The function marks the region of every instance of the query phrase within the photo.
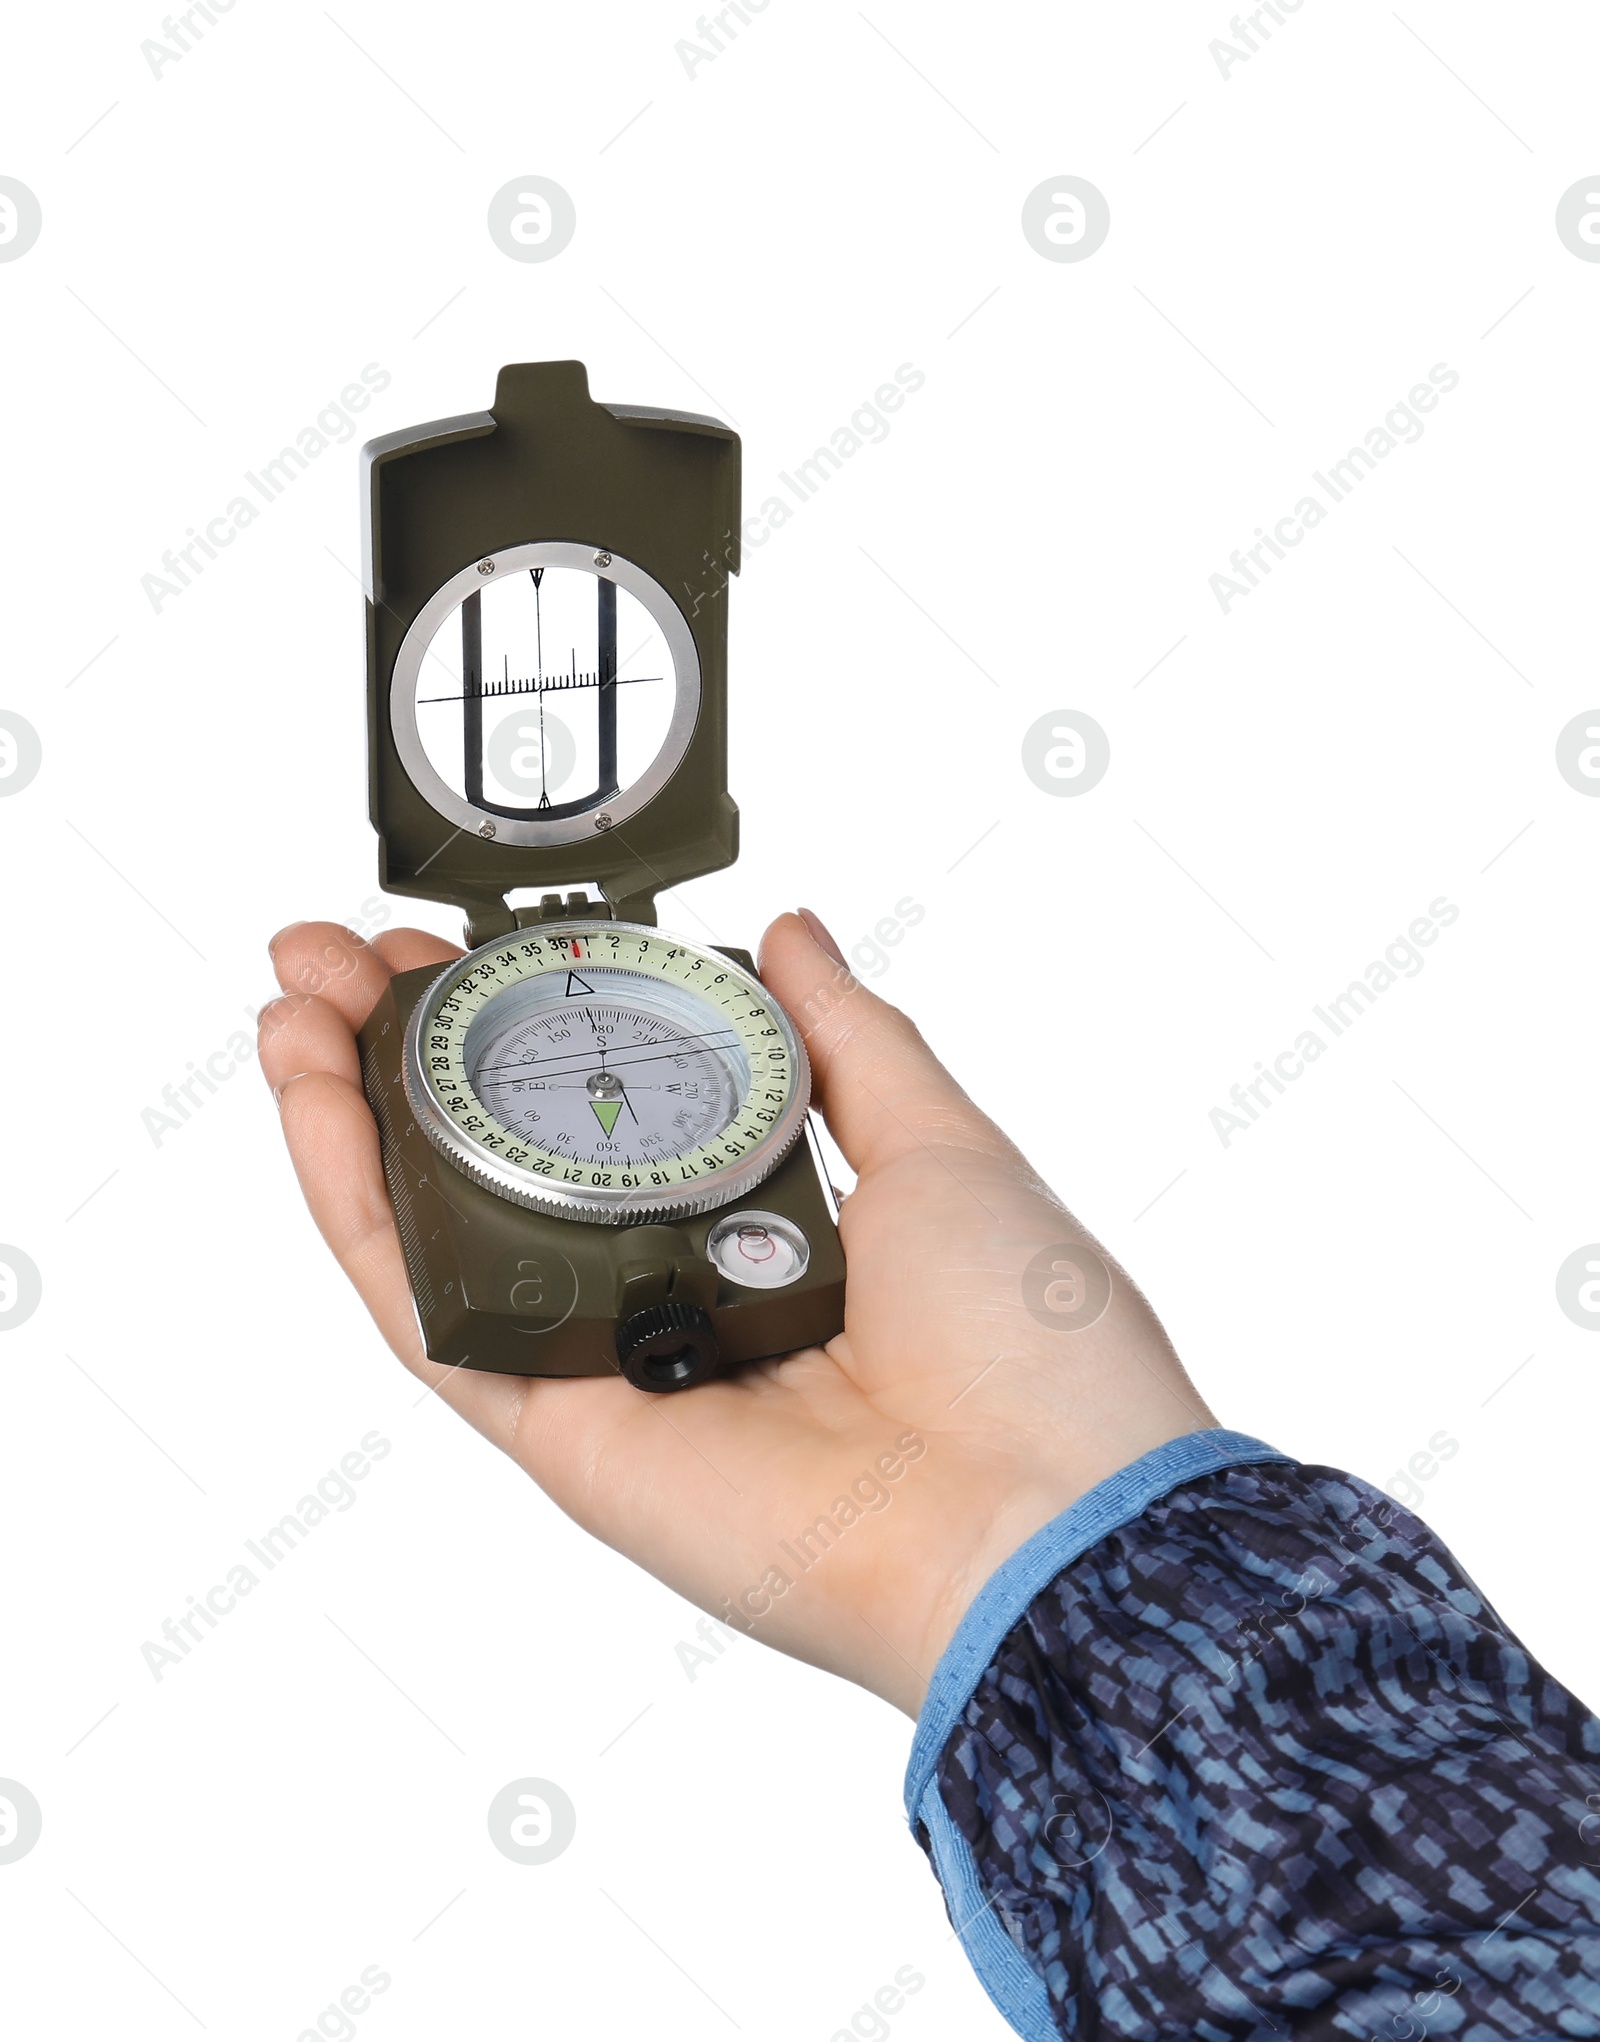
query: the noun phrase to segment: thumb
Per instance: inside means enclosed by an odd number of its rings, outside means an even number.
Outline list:
[[[855,979],[825,926],[808,910],[781,915],[769,928],[760,948],[761,977],[793,1020],[811,1060],[817,1100],[838,1146],[859,1176],[910,1153],[947,1147],[1009,1154],[1011,1144],[966,1095],[905,1015]]]

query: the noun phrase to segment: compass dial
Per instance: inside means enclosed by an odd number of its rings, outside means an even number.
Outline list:
[[[453,962],[420,1000],[407,1036],[404,1070],[408,1100],[424,1132],[455,1166],[499,1194],[533,1208],[592,1221],[634,1222],[704,1211],[743,1195],[776,1168],[801,1131],[809,1097],[808,1061],[794,1028],[756,979],[727,959],[634,923],[577,922],[541,925]]]

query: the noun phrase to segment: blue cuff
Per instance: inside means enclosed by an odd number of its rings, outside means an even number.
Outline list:
[[[1293,1458],[1251,1436],[1223,1429],[1204,1429],[1173,1438],[1101,1482],[1034,1535],[993,1574],[971,1604],[934,1671],[917,1726],[905,1781],[905,1807],[913,1827],[920,1822],[928,1831],[934,1863],[954,1923],[970,1962],[999,2012],[1027,2042],[1057,2042],[1058,2033],[1042,1980],[999,1924],[980,1887],[969,1844],[948,1816],[938,1789],[937,1767],[946,1743],[1001,1643],[1054,1576],[1105,1536],[1142,1515],[1151,1504],[1182,1484],[1242,1463],[1289,1462]]]

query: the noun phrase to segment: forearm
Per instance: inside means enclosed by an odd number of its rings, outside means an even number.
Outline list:
[[[1235,1434],[1193,1432],[1097,1488],[1015,1555],[977,1598],[933,1680],[908,1775],[908,1811],[944,1885],[952,1918],[995,2001],[1024,2035],[1240,2037],[1590,2036],[1600,2034],[1600,1882],[1582,1828],[1600,1784],[1600,1723],[1528,1657],[1427,1527],[1355,1477],[1299,1465]]]

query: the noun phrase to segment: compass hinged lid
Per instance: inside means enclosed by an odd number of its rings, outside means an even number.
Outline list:
[[[500,371],[493,408],[377,438],[363,449],[371,803],[385,888],[460,905],[475,943],[509,932],[517,920],[504,897],[514,890],[598,885],[616,918],[653,923],[656,891],[729,864],[737,854],[737,810],[726,790],[726,579],[738,570],[739,438],[712,418],[591,401],[580,362],[509,365]]]

